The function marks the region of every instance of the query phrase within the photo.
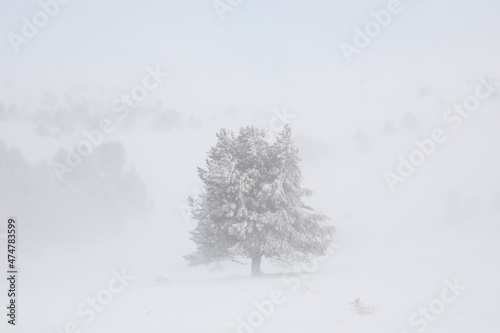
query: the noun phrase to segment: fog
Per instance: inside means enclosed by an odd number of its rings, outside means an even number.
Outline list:
[[[4,258],[8,253],[9,218],[16,222],[16,326],[3,314],[1,332],[301,332],[312,329],[318,332],[442,332],[495,331],[500,325],[494,310],[500,275],[497,264],[500,208],[500,131],[499,3],[491,0],[467,1],[326,1],[93,1],[33,0],[21,2],[3,1],[0,8],[0,144],[0,247]],[[299,156],[304,186],[314,193],[303,201],[328,218],[327,225],[335,227],[333,252],[312,261],[316,268],[305,275],[283,275],[289,271],[263,258],[263,276],[251,277],[249,258],[192,267],[184,257],[197,248],[190,234],[198,223],[191,215],[187,197],[203,195],[205,188],[196,168],[206,168],[209,150],[218,143],[216,135],[224,128],[237,134],[246,125],[267,130],[266,139],[272,143],[288,123]],[[86,302],[109,288],[112,299],[97,310]],[[10,305],[9,286],[5,279],[0,283],[2,304]],[[283,290],[287,302],[272,301],[274,290]],[[443,301],[444,287],[453,290],[454,301]],[[115,293],[111,281],[121,281],[123,289]],[[255,304],[269,300],[267,314]],[[429,306],[431,319],[418,311]],[[0,265],[9,278],[7,259]],[[467,288],[450,287],[457,280]],[[430,305],[443,303],[442,311]]]

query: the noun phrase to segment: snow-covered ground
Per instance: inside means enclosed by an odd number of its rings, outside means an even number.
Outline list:
[[[90,220],[85,241],[69,243],[63,239],[78,239],[77,231],[65,230],[65,235],[38,234],[49,239],[47,247],[37,255],[33,248],[24,258],[22,249],[35,239],[22,238],[22,225],[31,225],[37,221],[20,221],[19,294],[18,326],[12,332],[162,332],[364,332],[494,332],[500,325],[495,308],[500,293],[498,264],[500,225],[499,159],[495,156],[500,147],[497,132],[499,100],[488,100],[460,130],[448,131],[449,136],[413,175],[391,192],[383,173],[397,169],[398,155],[406,156],[415,148],[413,140],[426,138],[434,127],[444,126],[439,115],[445,110],[437,105],[441,96],[437,93],[428,97],[416,97],[415,124],[405,111],[381,119],[369,114],[370,121],[360,122],[357,115],[341,117],[337,114],[301,112],[291,122],[303,160],[304,184],[315,192],[308,202],[318,211],[331,217],[329,224],[338,226],[332,253],[307,267],[297,267],[303,275],[291,275],[267,262],[263,263],[264,276],[251,278],[249,264],[227,263],[205,267],[189,267],[182,257],[195,249],[188,232],[191,227],[182,212],[188,196],[200,191],[201,184],[196,175],[196,166],[203,166],[207,151],[215,142],[215,134],[221,126],[236,130],[241,125],[255,123],[265,128],[274,114],[259,118],[243,113],[236,117],[207,120],[202,127],[179,127],[166,132],[152,132],[140,129],[134,132],[118,131],[105,139],[121,141],[126,149],[127,164],[134,166],[148,189],[149,213],[144,219],[130,221],[102,232],[103,225]],[[78,141],[78,135],[56,139],[35,136],[32,125],[2,122],[0,126],[1,139],[9,147],[17,147],[29,161],[50,160],[57,150]],[[358,87],[365,103],[381,99],[369,91],[379,83],[367,81]],[[394,123],[394,133],[383,132],[387,120]],[[107,304],[92,309],[92,298]],[[467,96],[467,89],[459,86],[465,95],[457,94],[457,102]],[[352,304],[358,297],[362,308],[353,308]]]

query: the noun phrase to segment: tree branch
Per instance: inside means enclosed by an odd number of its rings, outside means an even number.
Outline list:
[[[242,265],[247,265],[247,263],[243,263],[238,261],[234,259],[231,259],[231,261],[238,263]]]

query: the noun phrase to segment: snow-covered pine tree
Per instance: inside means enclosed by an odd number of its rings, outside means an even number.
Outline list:
[[[186,257],[192,265],[208,264],[219,261],[232,260],[238,257],[250,258],[252,262],[252,275],[259,275],[261,259],[265,257],[278,264],[289,265],[299,262],[309,262],[313,257],[324,255],[332,241],[333,228],[320,226],[320,222],[326,220],[325,216],[317,214],[309,207],[302,202],[302,198],[311,195],[311,191],[301,188],[302,177],[299,165],[300,160],[292,139],[290,126],[286,125],[273,144],[269,144],[265,139],[266,131],[251,127],[241,128],[237,137],[231,132],[223,129],[217,134],[218,142],[209,152],[206,169],[198,168],[198,173],[204,184],[204,193],[197,198],[189,198],[193,218],[197,220],[198,224],[191,237],[197,246],[196,252]]]

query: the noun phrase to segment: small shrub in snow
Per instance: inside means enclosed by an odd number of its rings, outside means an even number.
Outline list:
[[[376,308],[373,306],[361,303],[360,299],[356,298],[353,302],[349,303],[350,307],[350,310],[355,313],[361,315],[369,315],[376,311]]]

